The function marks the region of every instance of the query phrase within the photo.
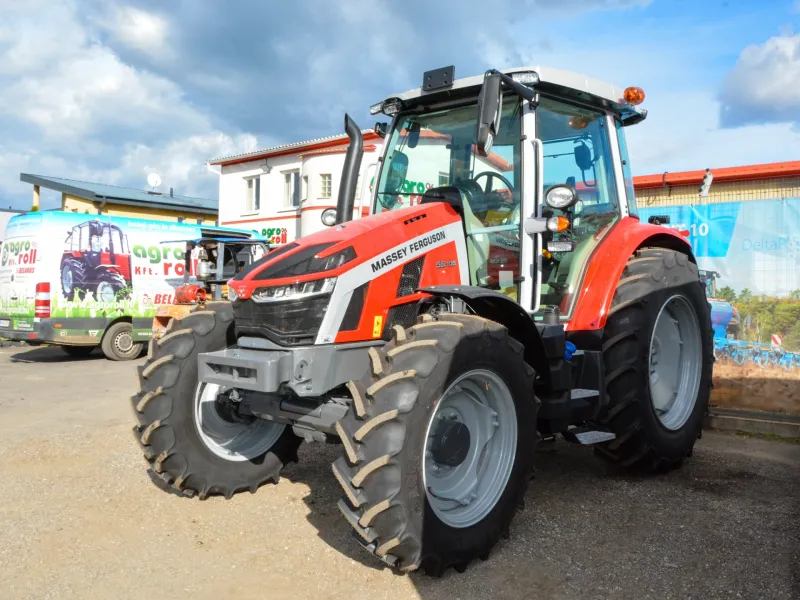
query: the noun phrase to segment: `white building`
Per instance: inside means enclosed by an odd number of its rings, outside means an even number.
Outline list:
[[[208,164],[220,166],[219,211],[219,225],[252,229],[270,238],[275,244],[284,244],[324,228],[320,218],[323,210],[336,206],[343,162],[350,141],[345,134],[282,146],[211,160]],[[362,131],[364,152],[357,190],[356,217],[360,207],[365,215],[369,209],[369,188],[361,183],[374,177],[383,140],[371,129]],[[363,207],[358,201],[363,198]]]
[[[336,206],[343,163],[349,140],[345,134],[297,143],[211,160],[208,164],[220,167],[219,209],[219,225],[251,229],[269,238],[273,244],[284,244],[324,228],[321,218],[323,210]],[[424,129],[420,134],[414,160],[410,165],[402,189],[406,193],[398,198],[401,205],[417,204],[426,189],[448,184],[450,169],[449,136]],[[363,157],[356,192],[354,218],[370,213],[371,194],[384,141],[372,130],[363,130]],[[487,158],[475,156],[475,174],[489,171],[513,178],[513,167],[507,158],[492,152]],[[491,184],[496,192],[508,187],[495,180]],[[484,189],[488,182],[486,178],[478,180]]]

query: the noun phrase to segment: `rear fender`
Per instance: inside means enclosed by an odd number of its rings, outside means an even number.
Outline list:
[[[536,372],[546,378],[550,376],[550,367],[544,343],[530,315],[516,302],[506,296],[495,291],[473,286],[453,285],[441,285],[423,288],[418,290],[436,297],[455,297],[461,299],[478,315],[504,325],[509,330],[509,335],[521,343],[525,349],[524,357],[526,362],[533,367]]]
[[[661,226],[641,223],[637,218],[625,217],[616,224],[600,243],[589,259],[577,298],[574,312],[566,327],[566,331],[586,331],[603,330],[618,282],[629,259],[641,247],[659,247],[672,249],[687,255],[692,262],[697,263],[687,238],[672,229]]]

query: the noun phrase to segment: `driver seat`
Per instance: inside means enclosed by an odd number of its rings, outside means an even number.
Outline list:
[[[420,201],[420,203],[444,202],[449,204],[463,217],[468,260],[468,269],[470,277],[470,285],[480,286],[488,275],[489,247],[489,237],[485,234],[469,235],[472,231],[483,228],[484,224],[473,212],[464,193],[455,186],[445,186],[427,190]]]

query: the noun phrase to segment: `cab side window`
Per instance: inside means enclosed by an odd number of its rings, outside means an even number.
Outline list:
[[[543,213],[550,216],[566,215],[572,226],[565,231],[553,234],[553,241],[573,242],[573,251],[552,254],[544,253],[542,264],[541,306],[558,306],[563,317],[569,315],[580,283],[582,268],[601,237],[600,233],[618,219],[619,204],[610,139],[617,131],[609,132],[605,112],[544,98],[537,110],[537,137],[542,141],[544,158],[543,171],[545,194],[551,186],[567,184],[574,188],[579,199],[574,206],[563,211],[542,207]]]

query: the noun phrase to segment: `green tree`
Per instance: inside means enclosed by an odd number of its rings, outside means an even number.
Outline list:
[[[789,298],[793,300],[800,300],[800,289],[796,289],[796,290],[791,291],[789,295]]]
[[[738,297],[739,301],[743,303],[746,303],[752,299],[752,292],[748,289],[750,288],[744,288],[741,292]]]
[[[735,292],[732,288],[728,286],[723,286],[718,292],[718,297],[732,303],[736,301],[737,297]]]

